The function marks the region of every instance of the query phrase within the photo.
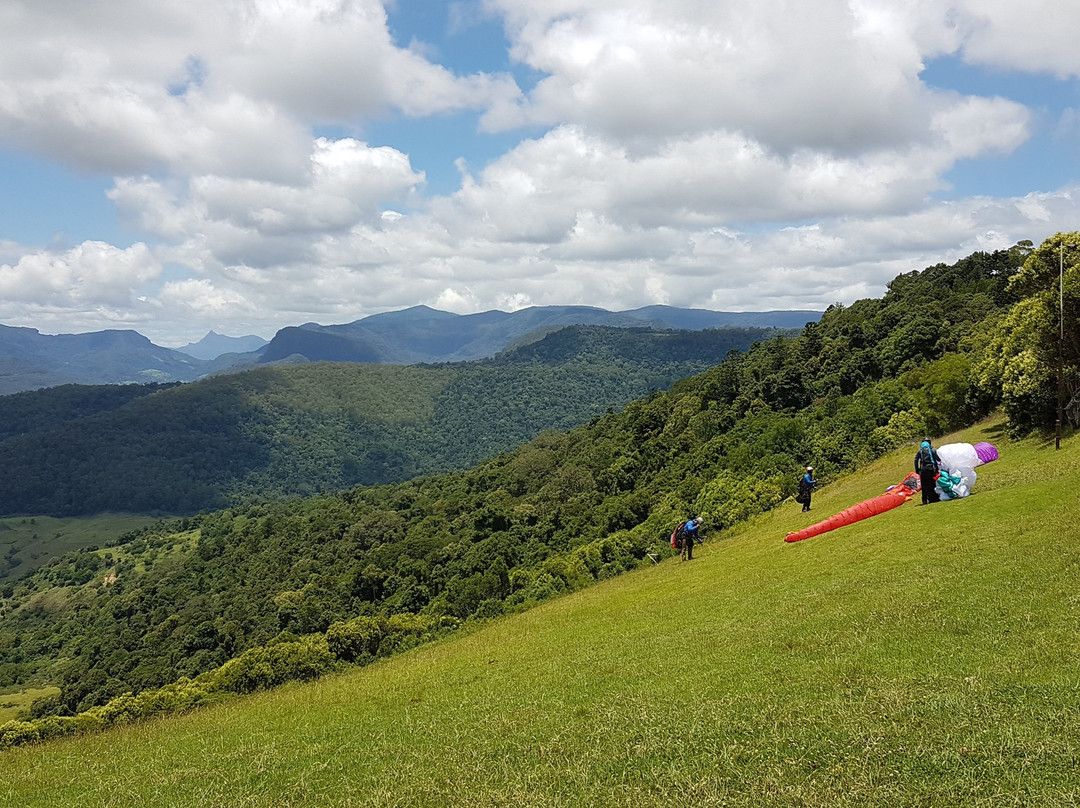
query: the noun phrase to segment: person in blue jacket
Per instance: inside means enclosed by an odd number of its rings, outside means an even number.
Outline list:
[[[803,505],[802,511],[807,513],[811,508],[811,499],[813,487],[817,484],[812,475],[813,471],[813,466],[806,466],[804,475],[800,480],[798,486],[798,494],[797,501],[801,501]]]
[[[682,560],[692,560],[693,556],[693,547],[696,542],[700,543],[704,538],[700,535],[700,530],[704,520],[699,516],[692,519],[686,522],[681,531],[682,547]]]

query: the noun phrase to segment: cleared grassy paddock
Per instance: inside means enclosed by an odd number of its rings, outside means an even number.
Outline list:
[[[10,689],[6,692],[0,692],[0,725],[9,721],[21,719],[26,714],[34,700],[52,695],[58,695],[61,690],[57,687],[45,687],[47,688]]]
[[[0,753],[0,804],[15,806],[706,806],[935,806],[1064,805],[1080,803],[1080,597],[1077,593],[1080,442],[1072,438],[1059,452],[1033,441],[1009,445],[987,425],[948,439],[997,442],[1003,458],[983,469],[973,497],[923,508],[914,502],[871,520],[795,544],[783,543],[785,533],[882,491],[908,472],[912,449],[820,491],[808,516],[791,504],[727,536],[712,537],[692,563],[663,562],[465,634],[350,673],[116,731]]]
[[[161,517],[132,514],[101,514],[87,517],[13,516],[0,518],[0,584],[26,574],[56,557],[72,551],[97,545],[102,546],[125,533],[153,524]]]

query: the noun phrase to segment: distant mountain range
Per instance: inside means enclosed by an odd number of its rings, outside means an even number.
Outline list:
[[[728,326],[785,328],[802,328],[808,321],[820,319],[821,312],[789,311],[738,313],[656,306],[620,312],[585,306],[558,306],[532,307],[513,312],[492,311],[460,316],[420,305],[402,311],[373,315],[348,324],[325,326],[312,323],[283,329],[259,352],[261,361],[280,361],[292,358],[380,363],[407,364],[471,360],[490,357],[507,348],[540,338],[554,330],[571,325],[594,325],[689,330]]]
[[[213,360],[226,353],[246,353],[256,351],[266,345],[268,341],[259,336],[251,335],[240,337],[232,337],[219,334],[212,330],[198,342],[179,347],[175,350],[203,360]]]
[[[0,326],[0,395],[67,384],[107,384],[185,382],[220,373],[271,363],[338,361],[386,364],[444,363],[485,358],[538,339],[555,330],[571,325],[595,325],[690,330],[731,326],[797,329],[820,318],[821,312],[805,310],[756,312],[728,312],[653,306],[618,313],[588,306],[556,306],[532,307],[513,312],[491,311],[463,316],[418,305],[409,309],[369,316],[348,324],[326,326],[314,323],[281,329],[268,343],[258,337],[227,337],[211,331],[200,341],[175,350],[158,346],[137,332],[114,330],[79,334],[43,335],[35,329]]]

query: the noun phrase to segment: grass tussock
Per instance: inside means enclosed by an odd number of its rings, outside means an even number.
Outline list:
[[[809,516],[790,504],[728,535],[713,536],[692,563],[665,562],[367,668],[101,734],[0,752],[0,804],[15,806],[515,806],[933,806],[1064,805],[1080,803],[1080,598],[1076,594],[1080,442],[1072,438],[1059,453],[1039,442],[1005,443],[992,425],[971,429],[953,439],[998,442],[1003,457],[983,470],[971,498],[925,507],[912,502],[879,517],[793,545],[782,542],[785,534],[879,492],[905,475],[911,463],[907,453],[893,456],[818,493]]]

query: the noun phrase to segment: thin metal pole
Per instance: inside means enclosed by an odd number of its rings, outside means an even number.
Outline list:
[[[1064,338],[1063,287],[1063,262],[1064,238],[1059,245],[1059,334],[1058,389],[1058,407],[1055,438],[1055,449],[1059,451],[1061,442],[1063,422],[1063,405],[1064,385],[1063,372]]]

